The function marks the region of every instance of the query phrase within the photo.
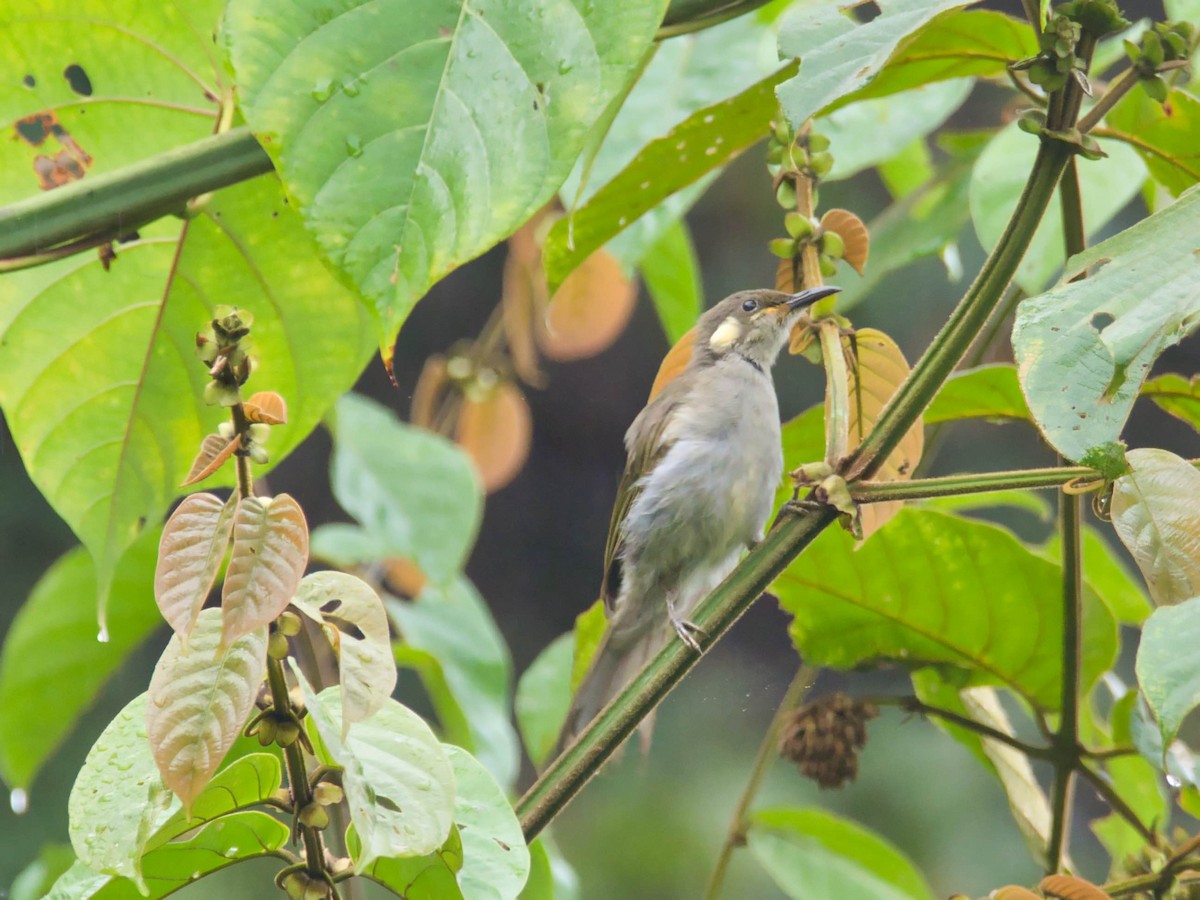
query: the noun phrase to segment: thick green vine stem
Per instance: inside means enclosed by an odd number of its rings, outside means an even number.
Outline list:
[[[1076,147],[1044,133],[1035,161],[1012,218],[970,289],[882,414],[875,428],[842,469],[847,478],[867,478],[879,468],[969,349],[1003,295],[1054,192],[1058,180]],[[681,642],[670,642],[550,766],[518,802],[517,809],[527,839],[532,840],[573,797],[700,657]],[[787,508],[766,537],[695,611],[692,618],[702,634],[701,652],[717,641],[797,555],[836,518],[836,511],[811,502]],[[1074,126],[1082,90],[1079,80],[1070,77],[1054,95],[1054,117],[1046,124],[1061,132]]]

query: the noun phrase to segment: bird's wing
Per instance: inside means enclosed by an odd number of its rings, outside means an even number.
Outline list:
[[[675,408],[683,401],[684,393],[678,382],[672,381],[655,396],[630,427],[630,441],[626,466],[618,487],[605,548],[604,571],[601,594],[607,608],[611,613],[621,589],[622,573],[621,553],[623,542],[622,524],[641,490],[640,481],[649,474],[671,446],[662,437]]]

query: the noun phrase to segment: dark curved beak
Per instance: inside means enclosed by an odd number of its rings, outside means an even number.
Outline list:
[[[827,285],[809,289],[790,295],[787,304],[789,310],[794,311],[807,307],[826,297],[841,291],[840,287]]]

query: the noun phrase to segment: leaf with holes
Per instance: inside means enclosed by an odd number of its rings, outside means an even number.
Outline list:
[[[1200,180],[1200,100],[1183,90],[1177,88],[1170,91],[1164,104],[1155,101],[1142,90],[1131,90],[1105,117],[1105,134],[1128,143],[1142,158],[1151,176],[1173,195],[1177,196]]]
[[[374,558],[397,557],[413,560],[428,578],[441,584],[449,581],[459,572],[474,541],[481,514],[482,491],[474,468],[464,453],[444,438],[400,422],[390,411],[369,399],[353,394],[341,398],[336,409],[332,471],[333,493],[342,507],[361,523],[371,545],[360,548],[363,553],[375,553]]]
[[[924,414],[925,424],[932,424],[974,418],[983,418],[993,420],[1022,419],[1028,420],[1030,416],[1027,404],[1022,394],[1015,367],[1010,364],[1000,363],[957,372],[945,382]]]
[[[226,554],[232,532],[237,504],[235,494],[226,502],[212,494],[198,493],[185,498],[168,519],[161,538],[154,584],[155,599],[163,616],[175,631],[186,640],[207,597]]]
[[[474,753],[500,783],[508,788],[515,780],[519,764],[517,738],[511,722],[512,664],[508,649],[488,607],[469,580],[461,577],[445,589],[429,583],[412,601],[388,600],[387,610],[396,626],[402,649],[424,651],[436,659],[439,668],[433,677],[442,677],[469,730],[465,735],[455,735],[454,741]],[[436,692],[426,670],[419,670],[432,696]]]
[[[352,821],[362,843],[361,855],[354,862],[364,870],[381,857],[423,856],[439,849],[447,839],[453,822],[455,777],[444,749],[422,718],[390,698],[372,718],[352,724],[344,742],[341,737],[341,688],[334,686],[316,696],[293,663],[293,670],[301,684],[309,714],[333,760],[344,768],[343,783]]]
[[[367,718],[376,712],[391,695],[396,683],[396,669],[393,663],[387,617],[381,600],[372,587],[355,576],[335,571],[323,571],[308,575],[301,582],[291,602],[312,619],[323,626],[337,654],[339,665],[339,679],[342,689],[342,735],[344,739],[350,723]]]
[[[872,429],[885,406],[910,371],[901,349],[889,336],[878,330],[867,328],[841,339],[849,364],[849,448],[857,447]],[[919,417],[874,477],[881,481],[909,480],[919,462],[924,448],[923,423]],[[866,504],[861,510],[863,537],[867,538],[894,517],[902,506],[900,502]]]
[[[457,877],[466,898],[516,898],[527,880],[530,869],[530,855],[520,824],[504,791],[486,769],[466,751],[447,744],[445,749],[454,772],[456,787],[454,819],[462,839],[463,865]]]
[[[1040,709],[1056,710],[1061,700],[1061,659],[1043,649],[1060,641],[1062,626],[1059,598],[1061,567],[1040,557],[1001,527],[931,511],[904,508],[893,523],[855,551],[853,539],[839,531],[827,529],[770,588],[793,619],[788,632],[808,663],[844,669],[879,660],[914,666],[924,663],[967,670],[973,684],[1006,684]],[[1114,663],[1117,649],[1117,626],[1105,606],[1089,593],[1084,602],[1082,679],[1085,690]],[[1013,620],[1026,623],[1020,630],[1007,627]]]
[[[252,380],[268,383],[291,400],[290,423],[272,428],[271,459],[284,459],[356,378],[372,348],[368,317],[352,294],[338,286],[313,254],[310,241],[273,178],[261,178],[217,192],[190,221],[164,219],[124,246],[107,273],[94,255],[84,254],[0,278],[0,340],[4,345],[5,366],[0,367],[0,403],[31,478],[96,559],[100,595],[105,597],[116,561],[143,528],[158,522],[189,472],[193,451],[227,413],[201,403],[206,371],[193,354],[194,336],[211,317],[212,303],[229,296],[256,314],[253,337],[258,365]],[[230,468],[217,476],[227,485],[234,479]]]
[[[797,128],[809,119],[870,82],[880,71],[901,42],[940,13],[967,4],[969,0],[897,0],[884,6],[882,14],[865,24],[858,24],[844,13],[845,4],[827,3],[816,7],[801,5],[791,10],[781,23],[779,47],[781,57],[801,59],[803,64],[798,75],[779,85],[776,91],[780,105],[788,119]]]
[[[1194,374],[1189,380],[1176,373],[1167,373],[1145,382],[1139,396],[1148,397],[1164,411],[1189,424],[1195,429],[1200,432],[1200,376]]]
[[[585,259],[666,198],[728,162],[767,135],[769,122],[778,110],[773,91],[776,84],[796,71],[793,63],[732,98],[701,108],[661,137],[649,142],[620,173],[605,184],[582,206],[557,222],[550,231],[543,249],[546,274],[552,288],[560,284]]]
[[[426,3],[299,0],[250,0],[230,6],[225,23],[243,111],[278,167],[326,255],[374,304],[387,360],[397,331],[415,302],[440,278],[505,237],[551,198],[570,171],[597,117],[632,79],[662,17],[666,0],[578,7],[567,0],[549,0],[534,7],[491,0],[442,0]]]
[[[1039,428],[1055,448],[1069,459],[1079,461],[1088,449],[1117,439],[1149,368],[1160,353],[1192,331],[1200,321],[1200,270],[1196,265],[1194,236],[1200,229],[1200,188],[1193,188],[1169,206],[1068,261],[1065,278],[1098,267],[1091,277],[1072,283],[1064,283],[1019,305],[1013,332],[1013,347],[1025,395]]]
[[[1113,527],[1142,572],[1154,601],[1160,605],[1177,603],[1200,595],[1200,514],[1195,501],[1200,495],[1200,472],[1184,459],[1161,449],[1135,449],[1125,456],[1132,471],[1116,480],[1110,505]]]
[[[298,503],[286,493],[273,497],[245,497],[238,505],[233,524],[233,545],[222,591],[223,631],[221,644],[225,646],[274,620],[282,612],[294,595],[308,561],[308,530],[303,512]]]
[[[202,611],[185,648],[179,635],[174,635],[155,667],[148,690],[147,729],[155,759],[164,782],[188,807],[206,786],[246,722],[265,674],[267,632],[263,626],[226,644],[222,639],[221,611],[210,609]]]
[[[751,816],[747,833],[747,846],[787,896],[803,900],[813,897],[836,897],[840,900],[933,900],[933,895],[919,872],[908,859],[890,844],[861,826],[822,810],[794,808],[759,809]]]
[[[103,640],[98,640],[95,613],[96,582],[94,565],[83,547],[70,551],[46,570],[15,617],[0,649],[0,775],[10,788],[25,790],[77,721],[89,709],[103,686],[129,655],[162,623],[152,598],[157,542],[156,530],[149,528],[120,560],[112,585],[113,608]],[[38,728],[27,728],[23,723],[37,721]]]
[[[1174,740],[1185,717],[1200,704],[1200,664],[1194,651],[1200,632],[1200,596],[1196,596],[1173,607],[1156,610],[1145,623],[1137,654],[1136,669],[1139,684],[1159,726],[1164,746],[1169,746]]]

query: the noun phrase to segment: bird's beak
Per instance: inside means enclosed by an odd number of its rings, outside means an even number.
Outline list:
[[[833,286],[819,286],[790,295],[786,303],[788,309],[793,312],[807,307],[826,297],[841,291],[841,287]]]

